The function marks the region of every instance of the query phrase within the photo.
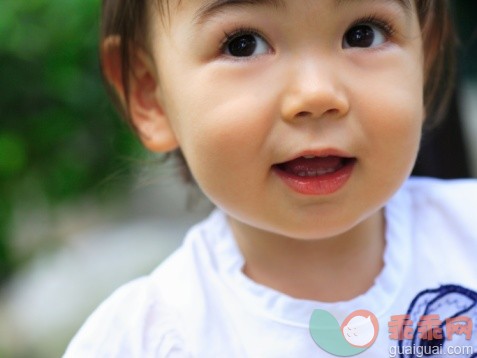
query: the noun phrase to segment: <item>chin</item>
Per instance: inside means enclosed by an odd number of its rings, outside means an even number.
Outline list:
[[[300,240],[310,241],[317,240],[323,240],[335,237],[343,234],[352,229],[353,225],[333,225],[328,224],[322,225],[315,222],[314,224],[306,225],[298,225],[295,227],[277,228],[276,233],[282,236],[289,238]]]
[[[282,225],[278,224],[273,231],[285,237],[304,240],[323,240],[345,235],[348,233],[353,235],[352,232],[360,231],[360,228],[371,226],[378,225],[381,211],[379,208],[376,210],[371,210],[365,213],[348,213],[348,215],[338,216],[323,216],[313,215],[310,217],[302,217]]]

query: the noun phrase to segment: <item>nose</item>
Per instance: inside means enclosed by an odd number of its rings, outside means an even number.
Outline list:
[[[320,61],[314,58],[304,61],[297,61],[289,69],[288,76],[285,92],[282,98],[281,110],[282,118],[287,121],[292,121],[302,118],[317,118],[328,117],[339,118],[345,115],[349,110],[349,101],[342,78],[343,74],[339,72],[339,65],[328,62]]]

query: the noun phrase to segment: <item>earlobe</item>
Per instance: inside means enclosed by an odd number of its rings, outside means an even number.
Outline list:
[[[158,89],[158,80],[153,59],[147,52],[139,48],[134,48],[134,54],[130,59],[129,78],[128,89],[127,93],[128,97],[126,102],[124,83],[122,76],[121,43],[118,36],[112,36],[105,40],[102,47],[103,70],[107,79],[116,90],[123,104],[129,106],[128,110],[131,121],[145,147],[154,152],[168,152],[178,148],[178,143],[162,104]]]
[[[151,56],[144,51],[137,49],[131,64],[131,69],[129,103],[130,113],[131,119],[144,145],[150,150],[156,152],[168,152],[177,148],[178,144],[176,137],[162,103],[162,99],[158,90],[158,78],[153,59]]]

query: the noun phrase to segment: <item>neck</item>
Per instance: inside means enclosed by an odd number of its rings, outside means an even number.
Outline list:
[[[256,282],[272,288],[295,298],[331,302],[349,300],[367,291],[373,284],[375,279],[383,268],[383,255],[385,246],[384,233],[384,216],[381,210],[349,231],[337,236],[330,238],[311,240],[302,240],[285,237],[240,224],[229,218],[230,224],[238,245],[245,259],[244,273]]]

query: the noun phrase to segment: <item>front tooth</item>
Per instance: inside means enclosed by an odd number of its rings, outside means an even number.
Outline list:
[[[309,170],[307,173],[307,174],[309,177],[313,177],[317,175],[317,171],[315,170]]]
[[[298,176],[303,177],[304,177],[308,174],[307,173],[306,171],[299,171],[298,174]]]
[[[329,173],[334,172],[334,169],[330,168],[326,169],[321,169],[316,172],[318,173],[316,174],[321,175]]]
[[[316,157],[313,155],[304,155],[306,156],[302,156],[306,159],[312,159]]]

